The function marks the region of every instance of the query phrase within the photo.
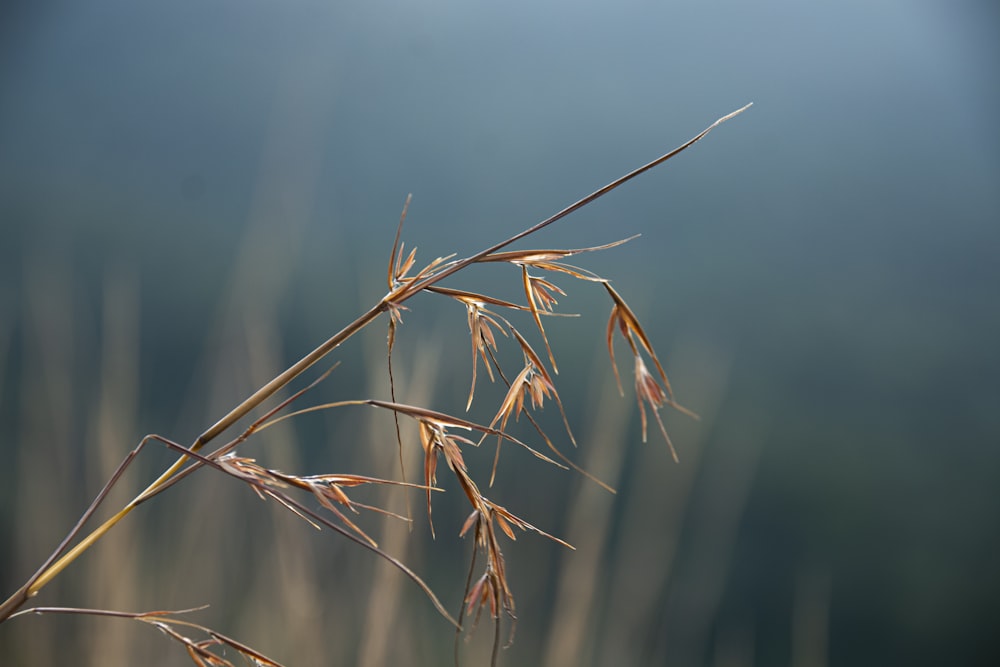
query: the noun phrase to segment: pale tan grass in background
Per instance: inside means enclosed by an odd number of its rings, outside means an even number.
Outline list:
[[[830,607],[832,592],[832,575],[826,567],[809,564],[800,567],[795,580],[795,597],[792,615],[792,632],[791,663],[792,667],[827,667],[829,652]]]
[[[85,446],[90,455],[82,458],[88,488],[98,488],[114,471],[121,459],[121,452],[128,450],[134,441],[137,430],[139,375],[139,284],[135,272],[123,266],[112,266],[105,270],[100,333],[100,350],[96,404],[87,413],[94,416]],[[133,525],[127,525],[120,533],[110,535],[101,557],[87,560],[88,597],[95,607],[105,609],[138,609],[144,602],[140,594],[145,573],[137,556],[139,536]],[[81,656],[95,667],[103,663],[102,656],[139,656],[144,638],[126,623],[108,623],[104,632],[85,635]],[[115,502],[126,502],[127,497],[118,497]]]
[[[72,282],[69,275],[70,268],[61,257],[37,250],[26,264],[22,320],[24,324],[23,348],[18,351],[24,363],[35,369],[36,373],[23,375],[21,385],[15,389],[25,400],[18,424],[20,441],[32,446],[19,448],[16,475],[19,490],[14,496],[14,565],[21,571],[29,570],[41,554],[47,552],[59,539],[58,532],[72,524],[71,508],[79,506],[80,499],[71,495],[78,473],[73,462],[73,450],[66,451],[66,443],[75,442],[74,401],[76,379],[73,372],[76,328],[73,313]],[[76,644],[73,637],[59,636],[59,623],[38,629],[31,656],[40,664],[56,664],[58,657],[57,647],[66,642]],[[66,595],[70,592],[69,584],[60,582],[55,594]],[[21,660],[28,660],[28,654],[23,651]]]
[[[580,481],[567,502],[566,539],[577,547],[576,552],[560,554],[560,569],[552,626],[548,634],[543,663],[549,667],[573,667],[586,664],[586,657],[593,655],[595,632],[597,628],[594,612],[601,607],[603,574],[608,560],[603,551],[609,539],[611,512],[616,499],[594,485]],[[582,465],[599,479],[618,480],[625,458],[625,447],[614,446],[623,433],[627,432],[630,413],[627,403],[618,399],[614,385],[602,382],[593,384],[594,389],[587,402],[597,407],[592,413],[592,423],[588,424],[581,447],[585,454]]]
[[[703,471],[692,512],[686,520],[690,522],[688,568],[679,569],[667,594],[662,628],[650,653],[642,659],[655,662],[662,661],[668,655],[687,664],[704,664],[706,647],[711,646],[712,624],[717,615],[732,559],[737,531],[757,469],[757,465],[769,428],[766,417],[731,411],[719,426],[720,432],[717,439],[722,445],[711,452],[702,463]]]
[[[687,448],[683,466],[664,471],[656,450],[640,452],[643,461],[624,510],[623,535],[613,542],[611,535],[612,510],[617,500],[587,484],[579,484],[568,504],[567,539],[579,548],[575,553],[561,555],[560,576],[554,619],[559,619],[548,635],[544,664],[550,667],[567,667],[581,665],[641,664],[636,633],[646,632],[660,590],[671,577],[673,559],[689,498],[701,462],[701,446],[708,436],[706,429],[684,429]],[[683,336],[668,358],[674,359],[691,402],[699,406],[707,424],[713,423],[726,393],[729,353],[692,335]],[[596,382],[592,384],[601,395],[590,398],[590,404],[597,406],[587,436],[585,467],[597,475],[621,485],[626,450],[619,442],[628,429],[630,412],[622,401],[614,400],[614,386]]]

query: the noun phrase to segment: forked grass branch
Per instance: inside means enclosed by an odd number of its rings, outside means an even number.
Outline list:
[[[437,257],[415,272],[417,251],[405,249],[401,234],[411,199],[407,197],[393,243],[387,270],[387,293],[366,311],[227,412],[186,447],[159,435],[147,435],[125,458],[74,527],[26,582],[0,606],[0,623],[27,612],[88,614],[123,617],[150,623],[185,646],[195,664],[230,664],[210,651],[215,646],[229,647],[260,664],[278,664],[229,638],[165,612],[139,613],[47,607],[17,611],[138,506],[204,467],[249,485],[261,498],[272,499],[316,527],[334,531],[391,563],[420,587],[439,613],[460,630],[463,617],[488,611],[496,624],[497,639],[501,614],[514,619],[514,600],[498,535],[516,539],[515,529],[533,532],[571,548],[568,544],[525,521],[483,494],[466,465],[462,448],[479,446],[485,437],[498,438],[489,482],[492,487],[503,441],[520,446],[544,462],[584,472],[559,450],[532,415],[547,399],[558,407],[570,443],[577,445],[554,378],[558,371],[555,354],[542,320],[566,314],[556,312],[559,298],[566,294],[549,276],[602,284],[612,302],[606,333],[608,350],[619,390],[622,385],[613,345],[616,330],[628,346],[635,363],[635,391],[645,440],[649,407],[674,458],[679,458],[658,410],[665,406],[696,416],[677,402],[665,370],[637,316],[605,277],[564,262],[571,256],[611,249],[631,239],[586,248],[507,250],[510,245],[532,235],[686,150],[722,123],[747,110],[750,104],[721,118],[685,143],[611,182],[542,221],[465,258]],[[474,581],[471,570],[458,620],[452,617],[428,585],[402,562],[385,552],[350,518],[361,509],[383,510],[352,501],[345,490],[362,484],[387,484],[424,490],[432,535],[431,494],[437,490],[438,461],[442,457],[472,510],[460,534],[472,533],[475,554],[482,552],[486,562],[483,574]],[[397,401],[391,356],[407,301],[424,291],[459,302],[466,311],[472,350],[472,380],[465,410],[470,408],[475,397],[479,360],[491,382],[499,375],[508,389],[488,426],[430,408]],[[237,448],[258,432],[308,412],[338,409],[361,404],[392,412],[395,423],[402,482],[350,474],[297,475],[274,470],[236,453]],[[277,415],[323,380],[332,369],[265,412],[235,437],[207,455],[202,450],[383,314],[389,314],[387,346],[390,400],[370,398],[324,403]],[[85,536],[79,536],[139,453],[152,442],[178,453],[178,459],[134,498]],[[502,263],[514,268],[526,303],[522,304],[440,283],[471,266],[482,263]],[[423,454],[423,484],[408,484],[402,465],[403,434],[399,417],[415,421]],[[558,461],[511,434],[507,428],[523,413]],[[521,350],[524,366],[515,374],[505,374],[496,354],[500,340]],[[526,317],[541,340],[540,353],[511,321],[515,316]],[[204,632],[209,638],[197,642],[176,631],[183,626]],[[291,494],[297,489],[320,504],[317,511]],[[496,661],[498,640],[492,653]],[[646,365],[651,360],[655,374]]]

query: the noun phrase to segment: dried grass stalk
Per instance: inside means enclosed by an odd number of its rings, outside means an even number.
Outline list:
[[[495,623],[494,663],[497,655],[501,615],[511,619],[510,639],[514,633],[515,603],[498,534],[516,540],[517,531],[536,533],[570,549],[570,544],[536,527],[482,493],[466,463],[462,448],[479,446],[485,437],[496,437],[497,445],[489,480],[491,486],[497,473],[501,446],[504,441],[519,446],[546,463],[583,471],[557,448],[532,415],[548,402],[557,404],[569,442],[577,444],[553,377],[558,373],[554,351],[542,320],[557,315],[558,298],[567,295],[548,275],[602,285],[613,302],[605,339],[619,391],[623,388],[613,346],[616,330],[634,355],[635,391],[645,440],[649,408],[674,458],[678,458],[659,411],[666,405],[692,417],[696,415],[677,403],[665,370],[638,318],[606,278],[565,262],[568,257],[615,248],[631,239],[586,248],[507,250],[508,246],[543,229],[692,146],[720,124],[745,110],[749,105],[722,118],[684,144],[603,187],[535,225],[461,260],[452,255],[436,257],[411,275],[417,265],[416,247],[407,251],[401,235],[411,199],[407,197],[394,238],[386,274],[388,292],[366,312],[260,388],[216,422],[187,447],[155,434],[146,437],[129,453],[73,529],[24,585],[0,606],[0,622],[28,612],[39,614],[70,613],[128,618],[152,625],[183,647],[195,665],[221,667],[233,664],[216,649],[229,649],[256,665],[277,666],[277,662],[226,636],[176,616],[177,612],[130,613],[91,609],[37,608],[18,612],[26,602],[138,506],[204,467],[239,481],[262,498],[274,500],[316,528],[335,531],[396,566],[421,588],[440,614],[460,629],[463,615],[487,611]],[[423,484],[407,484],[400,457],[402,482],[347,473],[295,474],[278,471],[237,452],[249,438],[288,419],[307,413],[363,405],[390,411],[396,421],[397,446],[404,447],[399,418],[415,421],[423,454]],[[374,484],[423,490],[432,536],[432,492],[438,492],[438,464],[441,457],[471,509],[460,535],[472,534],[475,547],[466,590],[457,621],[452,618],[427,584],[404,564],[383,551],[356,521],[363,509],[410,521],[405,517],[352,500],[347,490]],[[472,349],[471,384],[465,410],[473,405],[480,361],[491,383],[500,377],[508,389],[488,426],[440,411],[397,401],[392,370],[392,353],[407,301],[423,291],[457,301],[465,309]],[[388,314],[387,349],[391,400],[359,399],[320,404],[276,416],[318,384],[330,371],[266,412],[241,433],[207,455],[200,451],[326,356],[384,314]],[[81,540],[76,538],[143,447],[154,442],[175,451],[180,457],[140,494]],[[479,263],[502,263],[514,268],[526,303],[522,304],[441,284],[445,279]],[[524,415],[558,461],[514,436],[508,429]],[[504,340],[516,343],[524,363],[510,381],[498,360],[498,347]],[[544,348],[544,360],[510,319],[528,317]],[[472,581],[477,554],[485,558],[482,574]],[[294,496],[300,492],[320,507],[316,510]],[[193,630],[205,636],[200,640],[188,636],[181,630]]]

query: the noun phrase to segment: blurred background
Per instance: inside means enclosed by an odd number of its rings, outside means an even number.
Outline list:
[[[575,262],[610,279],[643,320],[682,402],[703,418],[664,413],[681,461],[655,436],[643,445],[631,388],[619,399],[602,339],[609,306],[604,290],[557,276],[566,311],[582,315],[547,325],[561,372],[557,382],[580,445],[573,460],[617,488],[618,495],[507,447],[490,497],[533,524],[576,545],[572,552],[530,533],[504,545],[519,620],[506,665],[988,665],[1000,656],[1000,408],[1000,307],[1000,31],[1000,13],[992,2],[523,2],[122,1],[32,3],[14,0],[0,10],[0,593],[12,593],[54,548],[122,458],[148,432],[189,443],[228,409],[376,301],[385,292],[385,268],[403,199],[414,193],[404,237],[421,264],[443,254],[470,254],[535,222],[694,135],[719,117],[752,101],[756,105],[687,152],[518,247],[582,247],[641,233],[640,240]],[[143,610],[212,606],[191,617],[290,665],[449,664],[454,633],[419,590],[395,569],[338,536],[318,532],[232,480],[203,471],[138,510],[42,592],[37,604]],[[399,478],[392,417],[361,408],[306,416],[249,441],[240,451],[269,466],[296,473],[346,472]],[[185,653],[151,629],[111,618],[20,617],[0,626],[0,661],[5,665],[190,664]],[[454,481],[442,473],[431,540],[420,492],[357,488],[352,498],[414,515],[413,529],[370,513],[358,519],[386,550],[410,564],[457,613],[471,548],[456,536],[467,512]],[[427,297],[409,303],[394,359],[399,399],[463,415],[471,367],[465,313],[453,302]],[[342,365],[301,404],[361,397],[388,398],[383,320],[330,356]],[[489,266],[447,284],[520,300],[518,273]],[[173,459],[163,449],[149,448],[111,496],[110,513]],[[488,664],[492,629],[486,620],[460,648],[463,664]],[[504,391],[481,375],[472,419],[489,422]],[[420,476],[419,441],[404,423],[408,479]],[[468,460],[484,491],[493,451],[486,447]],[[556,412],[543,419],[568,451]],[[519,371],[516,349],[503,356]]]

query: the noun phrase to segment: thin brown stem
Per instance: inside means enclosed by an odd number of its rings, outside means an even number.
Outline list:
[[[419,292],[425,288],[510,245],[521,239],[533,234],[602,197],[632,179],[674,157],[699,141],[718,126],[749,109],[753,103],[749,104],[717,120],[697,135],[678,147],[613,181],[570,205],[553,215],[497,244],[453,264],[445,269],[409,286],[400,302]]]

